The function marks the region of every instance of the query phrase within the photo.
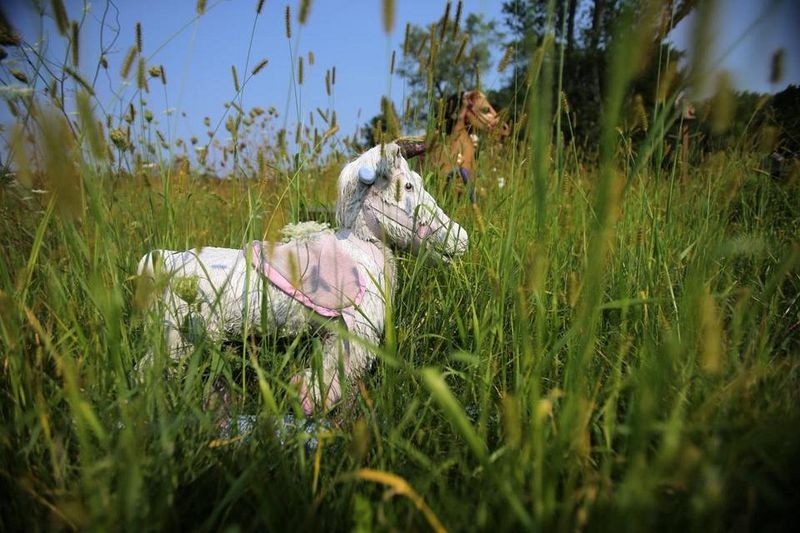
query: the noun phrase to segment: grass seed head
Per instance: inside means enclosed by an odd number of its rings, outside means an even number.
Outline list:
[[[774,52],[771,59],[770,82],[774,84],[779,83],[783,77],[785,58],[785,48],[780,48]]]
[[[13,77],[19,81],[24,84],[28,84],[29,80],[27,76],[24,72],[15,69],[11,69],[10,72]]]
[[[310,10],[310,4],[311,4],[310,0],[302,0],[300,4],[300,8],[298,14],[298,21],[300,25],[305,25],[308,19],[309,14]]]
[[[136,112],[136,111],[132,103],[128,105],[128,111],[123,117],[125,121],[129,124],[130,124],[135,120]]]
[[[515,49],[513,45],[509,45],[506,49],[504,54],[501,59],[498,65],[497,72],[500,73],[504,72],[513,57]]]
[[[711,103],[711,119],[712,131],[717,134],[720,134],[727,130],[730,125],[734,113],[735,101],[733,92],[731,76],[728,72],[724,71],[717,76],[716,90]]]
[[[62,36],[66,36],[70,26],[67,12],[62,0],[51,0],[51,4],[53,11],[53,15],[55,19],[57,28],[59,32]]]
[[[450,12],[451,8],[451,2],[447,0],[445,9],[444,14],[441,20],[440,33],[439,39],[443,41],[447,32]]]
[[[73,21],[71,25],[71,40],[70,45],[71,49],[72,65],[77,69],[79,62],[79,26],[77,21]]]
[[[469,40],[468,36],[464,35],[462,38],[461,42],[454,59],[454,63],[459,64],[464,57],[464,53]],[[502,66],[502,61],[501,64]]]
[[[138,62],[137,69],[137,88],[144,91],[149,92],[148,84],[147,83],[146,68],[145,57],[140,57]]]
[[[382,5],[382,16],[383,26],[384,32],[388,34],[392,32],[394,27],[395,17],[395,4],[394,0],[383,0]]]
[[[196,300],[198,295],[199,281],[198,276],[184,276],[176,278],[173,282],[173,289],[175,294],[191,306]]]
[[[70,75],[82,88],[92,95],[94,95],[94,91],[91,85],[76,71],[69,67],[65,66],[64,69],[66,73]]]
[[[240,90],[240,86],[239,82],[238,75],[235,65],[231,65],[231,69],[232,77],[233,82],[235,91],[237,94]]]
[[[253,69],[251,73],[254,76],[260,72],[263,68],[267,66],[269,60],[265,58],[266,59],[263,59],[258,63],[256,65]]]
[[[298,58],[298,84],[302,86],[304,79],[304,64],[302,56]]]
[[[83,185],[80,172],[78,171],[75,138],[68,123],[62,114],[54,109],[41,111],[36,109],[37,121],[39,127],[37,144],[41,149],[41,168],[45,188],[53,192],[59,214],[64,218],[72,220],[80,216],[83,210]]]
[[[130,73],[131,68],[134,60],[137,54],[137,50],[136,46],[131,46],[123,61],[121,69],[121,76],[123,79],[127,79]]]
[[[462,15],[462,9],[463,7],[462,0],[458,0],[456,11],[452,28],[452,37],[455,38],[459,31],[460,20]]]
[[[137,51],[140,55],[142,53],[143,47],[142,27],[140,22],[137,22],[135,27],[136,41],[136,45]]]
[[[22,39],[18,31],[13,27],[3,11],[0,8],[0,46],[20,46]],[[5,51],[0,48],[0,61],[5,57]]]

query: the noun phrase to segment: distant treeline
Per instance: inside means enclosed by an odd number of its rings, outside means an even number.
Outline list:
[[[462,17],[460,2],[454,14],[449,8],[439,20],[424,27],[408,25],[396,72],[404,79],[409,94],[400,113],[384,98],[380,112],[363,127],[363,142],[368,145],[382,135],[393,136],[400,132],[413,133],[437,121],[432,120],[446,97],[466,89],[481,87],[495,108],[504,110],[511,122],[525,122],[530,110],[529,94],[549,99],[549,112],[562,112],[561,133],[566,141],[574,141],[584,155],[591,158],[601,126],[607,78],[614,62],[623,60],[619,45],[628,31],[647,32],[642,42],[648,51],[628,89],[627,105],[620,128],[634,140],[643,136],[656,123],[672,126],[680,117],[673,103],[681,92],[690,97],[704,76],[702,65],[686,63],[684,50],[676,49],[666,37],[692,11],[702,19],[704,6],[693,0],[673,0],[662,4],[637,0],[568,0],[562,4],[539,0],[514,0],[504,2],[502,24],[473,14]],[[714,86],[714,95],[707,100],[693,102],[697,116],[689,125],[695,150],[720,150],[734,142],[766,153],[776,150],[795,152],[800,148],[798,86],[790,86],[774,96],[732,90],[729,75],[722,73],[703,82]],[[777,50],[773,63],[772,83],[780,83],[782,54]],[[487,74],[493,53],[503,52],[497,73]],[[491,78],[493,87],[484,87],[485,80]],[[536,93],[530,92],[531,83],[536,84]]]

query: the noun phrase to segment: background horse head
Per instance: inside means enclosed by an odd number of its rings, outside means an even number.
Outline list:
[[[481,134],[494,132],[505,137],[509,132],[509,125],[503,122],[484,94],[478,90],[464,92],[448,99],[443,107],[443,129],[433,141],[431,149],[433,165],[440,177],[455,176],[459,185],[466,185],[475,174],[477,142]]]
[[[446,100],[444,107],[444,131],[446,135],[453,135],[463,128],[470,134],[476,134],[480,132],[497,130],[502,135],[508,134],[509,127],[507,123],[501,122],[499,115],[489,101],[484,93],[478,90],[464,91],[458,95],[453,95]]]

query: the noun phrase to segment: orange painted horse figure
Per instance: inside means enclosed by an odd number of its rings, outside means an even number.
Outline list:
[[[508,135],[509,127],[507,123],[501,122],[498,114],[481,91],[473,90],[449,98],[444,107],[443,135],[439,134],[431,144],[429,159],[439,175],[455,175],[464,186],[469,187],[469,182],[475,176],[476,160],[476,151],[480,133],[495,132],[502,136]],[[474,202],[474,192],[470,191],[470,199]]]

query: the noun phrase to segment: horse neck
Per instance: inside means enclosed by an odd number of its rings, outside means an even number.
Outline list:
[[[456,123],[447,142],[449,155],[454,162],[460,153],[462,157],[462,162],[461,167],[465,168],[471,172],[474,172],[474,159],[475,149],[463,113]]]
[[[454,124],[451,131],[449,132],[451,137],[459,136],[463,134],[469,136],[469,127],[466,121],[466,111],[462,111],[458,119]]]
[[[390,282],[393,288],[396,275],[395,256],[390,246],[389,246],[371,231],[364,220],[363,215],[359,215],[353,228],[342,230],[350,232],[350,236],[356,246],[373,258],[377,265],[383,266],[389,276]]]
[[[463,113],[449,131],[441,132],[429,141],[430,145],[427,156],[420,158],[427,160],[428,156],[434,166],[444,173],[448,173],[458,168],[457,161],[459,153],[462,157],[461,166],[472,172],[474,171],[474,148]]]
[[[358,214],[352,227],[348,229],[352,236],[363,242],[366,247],[366,245],[373,246],[379,250],[382,256],[393,262],[394,256],[392,249],[383,240],[380,235],[377,235],[367,222],[363,211]]]

